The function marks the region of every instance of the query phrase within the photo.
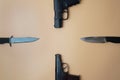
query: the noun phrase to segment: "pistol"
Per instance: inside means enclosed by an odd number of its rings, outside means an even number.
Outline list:
[[[80,3],[80,0],[54,0],[54,16],[55,14],[54,19],[54,27],[57,28],[61,28],[63,25],[63,20],[67,20],[69,17],[69,12],[68,8],[72,6],[72,5],[76,5],[76,4]],[[63,14],[66,14],[66,16],[64,19]]]
[[[79,80],[80,78],[81,77],[77,75],[73,75],[69,74],[69,67],[67,63],[62,63],[61,56],[60,54],[56,54],[55,57],[55,80]]]

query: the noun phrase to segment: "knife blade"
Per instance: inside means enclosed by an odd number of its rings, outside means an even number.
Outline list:
[[[87,42],[96,43],[105,43],[109,42],[114,43],[120,43],[120,37],[112,36],[104,36],[106,37],[102,36],[95,36],[91,37],[84,37],[80,39]]]
[[[8,37],[1,37],[0,40],[0,44],[2,44],[9,43],[10,45],[10,46],[15,43],[25,43],[37,41],[39,38],[31,37],[15,37],[11,36],[10,38]]]

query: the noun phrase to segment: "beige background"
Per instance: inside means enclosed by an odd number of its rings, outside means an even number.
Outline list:
[[[55,54],[58,53],[62,54],[62,58],[64,62],[68,63],[70,66],[70,73],[72,74],[81,75],[81,80],[120,80],[120,45],[118,44],[107,43],[105,44],[97,44],[87,43],[80,40],[81,37],[88,36],[120,36],[120,0],[82,0],[80,4],[70,8],[70,16],[69,20],[65,21],[64,22],[64,27],[60,29],[56,29],[53,27],[54,21],[54,19],[53,0],[0,0],[0,36],[3,37],[11,37],[9,36],[13,35],[16,37],[25,37],[27,36],[38,37],[41,39],[40,40],[32,43],[18,44],[13,44],[13,47],[9,47],[9,45],[8,44],[2,45],[0,45],[0,80],[55,80],[54,76],[55,74]]]

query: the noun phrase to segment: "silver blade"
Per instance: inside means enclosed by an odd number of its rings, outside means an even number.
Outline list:
[[[10,39],[10,43],[25,43],[37,41],[39,38],[31,37],[19,37],[15,38],[13,37],[11,38]]]
[[[106,38],[104,37],[84,37],[80,39],[87,42],[96,43],[106,43]]]

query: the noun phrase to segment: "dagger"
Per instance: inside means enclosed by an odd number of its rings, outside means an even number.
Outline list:
[[[15,37],[11,36],[10,38],[8,37],[6,37],[0,38],[0,44],[2,44],[9,43],[11,47],[13,45],[11,44],[18,43],[25,43],[37,41],[39,38],[31,37]]]
[[[104,36],[106,37],[102,36],[100,36],[96,37],[98,36],[95,36],[91,37],[84,37],[80,39],[87,42],[96,43],[105,43],[109,42],[114,43],[120,43],[120,37],[112,36]]]

